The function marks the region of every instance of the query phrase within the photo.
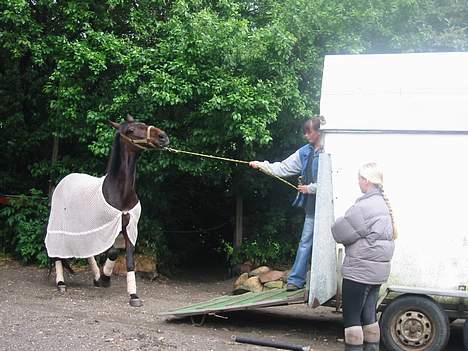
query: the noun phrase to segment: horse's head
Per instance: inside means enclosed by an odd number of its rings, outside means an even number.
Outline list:
[[[136,122],[131,115],[127,115],[126,121],[120,124],[115,122],[109,121],[112,126],[117,129],[121,136],[123,138],[130,143],[140,149],[159,148],[165,148],[169,143],[169,139],[166,133],[162,130],[153,126],[140,122]]]

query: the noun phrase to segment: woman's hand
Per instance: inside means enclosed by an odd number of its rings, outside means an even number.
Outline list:
[[[301,193],[305,194],[309,194],[309,190],[308,185],[299,185],[298,187],[298,191]]]
[[[250,163],[249,161],[249,166],[255,169],[259,169],[260,167],[260,162],[258,161],[251,161]]]

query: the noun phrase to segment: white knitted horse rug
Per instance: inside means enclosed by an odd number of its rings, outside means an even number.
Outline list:
[[[88,258],[102,253],[112,247],[117,237],[122,230],[122,216],[123,212],[113,207],[105,201],[102,188],[105,177],[98,178],[85,174],[73,173],[62,179],[57,186],[53,194],[50,214],[45,242],[49,257],[66,258]],[[130,241],[135,246],[138,234],[137,226],[141,211],[141,206],[139,201],[135,207],[125,213],[130,214],[130,220],[126,229]]]

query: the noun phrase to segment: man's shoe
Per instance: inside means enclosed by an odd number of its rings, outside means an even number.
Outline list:
[[[291,283],[288,283],[286,287],[286,291],[296,291],[302,289],[297,286]]]

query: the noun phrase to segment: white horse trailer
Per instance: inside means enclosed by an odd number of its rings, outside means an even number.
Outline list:
[[[306,289],[290,292],[281,289],[235,296],[224,296],[208,301],[162,313],[181,317],[214,316],[233,311],[306,303],[312,308],[324,305],[340,309],[341,283],[340,271],[343,253],[343,248],[336,245],[331,234],[331,226],[336,216],[341,216],[360,195],[357,180],[357,171],[362,162],[377,161],[384,169],[385,189],[393,205],[399,232],[390,281],[382,290],[379,302],[383,340],[388,351],[439,351],[444,349],[450,334],[449,320],[467,317],[468,286],[468,214],[466,202],[468,198],[468,164],[465,160],[468,147],[468,53],[449,53],[445,54],[417,54],[330,56],[325,57],[321,102],[321,112],[328,122],[323,130],[326,153],[320,155],[318,182],[317,204],[310,278]]]
[[[399,233],[389,283],[381,291],[381,322],[383,342],[389,350],[415,350],[434,351],[443,350],[449,338],[449,321],[466,317],[468,274],[468,161],[468,53],[430,53],[422,54],[362,55],[330,56],[325,57],[321,99],[321,113],[326,119],[324,142],[326,152],[331,154],[334,216],[342,216],[360,194],[357,182],[357,169],[363,163],[376,160],[384,170],[385,190],[392,204]],[[464,340],[468,339],[466,322]]]

